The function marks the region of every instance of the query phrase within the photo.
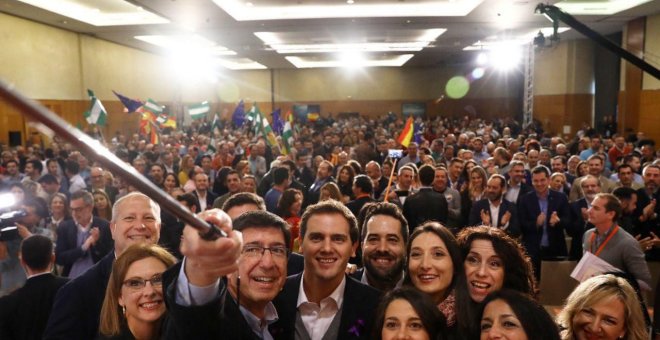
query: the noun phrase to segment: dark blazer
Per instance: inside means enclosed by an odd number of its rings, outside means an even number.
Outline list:
[[[580,260],[582,256],[583,252],[582,246],[583,236],[586,231],[594,227],[592,224],[584,220],[582,214],[581,208],[589,208],[585,198],[582,198],[568,204],[570,205],[571,220],[567,227],[566,231],[572,239],[571,242],[571,248],[569,254],[569,260]]]
[[[498,217],[498,222],[497,229],[503,229],[502,218],[507,211],[511,214],[508,227],[505,232],[514,237],[520,236],[521,233],[518,218],[518,211],[515,205],[503,198],[501,202]],[[468,223],[469,226],[480,225],[482,224],[481,215],[481,211],[484,210],[490,215],[490,204],[488,199],[483,199],[473,204]],[[491,220],[492,222],[492,215]]]
[[[570,209],[566,195],[552,190],[548,190],[548,206],[546,220],[548,234],[549,248],[546,255],[551,257],[568,256],[564,232],[570,223]],[[540,259],[540,246],[543,230],[535,225],[537,217],[540,213],[539,201],[536,194],[536,190],[519,197],[519,203],[518,207],[521,229],[523,237],[523,244],[531,258],[538,262]],[[549,221],[553,212],[557,212],[560,222],[553,227],[549,227]]]
[[[18,289],[9,295],[0,298],[0,339],[41,339],[48,320],[56,293],[64,284],[68,282],[68,278],[57,277],[49,273],[33,277],[28,279],[23,287]]]
[[[374,314],[379,302],[381,294],[376,290],[357,281],[352,278],[347,276],[341,317],[338,335],[338,339],[344,340],[353,339],[370,339],[372,329],[375,316]],[[287,340],[294,339],[297,308],[296,306],[302,277],[302,273],[288,278],[282,291],[274,301],[280,319],[270,327],[271,333],[275,339],[280,339]]]
[[[438,221],[444,224],[447,222],[448,214],[448,205],[444,195],[435,191],[431,188],[421,188],[417,193],[416,193],[407,197],[403,205],[403,214],[408,222],[410,234],[419,225],[426,221],[431,220]]]
[[[374,186],[374,198],[376,199],[380,199],[383,193],[387,187],[389,180],[389,175],[388,173],[388,177],[383,176],[382,175],[378,181],[378,185]]]
[[[308,187],[307,195],[303,195],[305,200],[303,204],[303,211],[307,206],[318,203],[320,196],[320,188],[325,184],[331,182],[336,183],[335,179],[331,176],[324,181],[317,183],[314,181]]]
[[[304,269],[304,257],[300,254],[291,252],[289,255],[287,263],[287,274],[288,276],[295,275],[302,272]]]
[[[166,271],[164,275],[165,298],[169,317],[166,321],[163,339],[183,339],[187,340],[200,339],[225,339],[248,340],[259,340],[258,336],[254,334],[240,311],[236,302],[228,291],[226,281],[221,281],[219,294],[215,299],[205,305],[197,306],[183,306],[176,304],[176,283],[181,267],[181,262]]]
[[[360,210],[364,207],[364,205],[371,202],[375,202],[375,201],[372,197],[368,196],[364,196],[364,197],[357,198],[347,203],[346,202],[346,207],[351,211],[356,218],[360,215],[359,214]]]
[[[59,290],[55,297],[51,313],[44,334],[44,339],[94,339],[98,333],[100,313],[104,298],[105,292],[115,258],[113,250],[92,267],[80,276],[70,281]]]
[[[212,208],[215,200],[218,196],[216,194],[209,190],[207,190],[206,199],[206,206],[207,210]],[[196,190],[193,190],[193,194],[198,198],[199,201],[199,197],[198,194]]]
[[[68,276],[74,262],[84,255],[82,248],[77,245],[77,234],[78,230],[74,219],[62,221],[57,229],[57,239],[55,252],[57,264],[63,266],[62,276]],[[93,262],[97,263],[107,254],[113,249],[114,245],[109,227],[109,221],[97,217],[93,217],[91,226],[99,228],[100,236],[96,244],[89,248]]]

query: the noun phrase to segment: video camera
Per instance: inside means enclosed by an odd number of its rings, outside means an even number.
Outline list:
[[[9,241],[14,240],[19,238],[18,229],[15,223],[27,215],[27,211],[20,209],[0,214],[0,241]]]

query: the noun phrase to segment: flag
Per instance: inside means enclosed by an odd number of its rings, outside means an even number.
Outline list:
[[[215,113],[214,116],[211,126],[211,131],[212,131],[216,134],[220,134],[221,130],[222,130],[221,127],[220,120],[217,113]]]
[[[412,116],[410,116],[407,120],[402,132],[401,133],[397,139],[397,142],[405,147],[408,147],[413,137],[414,129]]]
[[[293,146],[294,140],[293,131],[291,125],[289,121],[285,122],[281,136],[284,147],[282,151],[284,155],[288,155],[291,151],[291,147]]]
[[[423,136],[423,124],[421,123],[415,123],[414,126],[414,132],[413,139],[416,144],[421,145]]]
[[[150,134],[150,144],[155,144],[153,145],[159,144],[160,140],[159,135],[155,128],[152,128]]]
[[[245,101],[241,100],[236,107],[232,115],[232,121],[235,127],[242,127],[245,122],[246,117],[245,116],[244,102]]]
[[[187,107],[188,112],[192,119],[195,120],[200,119],[205,117],[210,110],[210,105],[208,101],[204,101],[204,102],[198,104],[194,104]]]
[[[176,120],[172,117],[166,114],[160,114],[156,120],[157,123],[159,124],[160,128],[165,128],[169,127],[175,129],[177,128]]]
[[[283,124],[281,117],[280,118],[281,113],[281,109],[278,108],[278,109],[271,113],[272,119],[272,128],[274,132],[278,135],[281,135],[284,127]]]
[[[320,116],[318,113],[307,113],[307,120],[311,122],[314,122],[318,120]]]
[[[84,113],[84,117],[85,117],[88,124],[94,124],[104,126],[106,122],[107,116],[107,112],[103,106],[101,102],[95,95],[92,90],[88,90],[88,94],[91,100],[90,106],[89,110]]]
[[[158,104],[153,100],[149,98],[146,103],[141,107],[146,111],[153,113],[155,118],[156,117],[164,112],[163,107]]]
[[[247,114],[246,117],[246,119],[254,123],[255,123],[258,118],[259,115],[257,114],[258,110],[256,103],[253,103],[253,106]]]
[[[260,111],[256,103],[255,102],[249,114],[252,114],[255,118],[254,123],[255,121],[255,134],[261,134],[267,141],[270,146],[278,145],[277,140],[269,123],[267,119],[263,115]]]
[[[142,135],[146,136],[150,134],[151,130],[155,128],[151,125],[156,121],[157,118],[152,112],[144,110],[142,113],[140,121],[139,131]]]
[[[124,96],[118,93],[113,90],[113,92],[119,99],[122,103],[126,109],[128,113],[135,112],[141,107],[145,104],[141,102],[142,101],[132,99]]]

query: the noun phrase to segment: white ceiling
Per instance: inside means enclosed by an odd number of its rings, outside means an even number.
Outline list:
[[[539,1],[513,0],[355,0],[349,5],[346,0],[131,0],[0,0],[0,11],[71,31],[78,32],[139,49],[156,53],[169,53],[164,46],[173,46],[177,49],[188,48],[206,48],[213,57],[223,58],[225,67],[285,68],[335,66],[342,64],[337,51],[366,50],[364,58],[378,61],[379,65],[400,64],[406,67],[424,67],[465,62],[474,58],[474,52],[463,49],[477,43],[486,45],[497,41],[510,40],[531,41],[531,37],[542,28],[552,26],[548,20],[533,12]],[[608,12],[608,5],[632,4],[636,1],[647,1],[641,5],[622,11],[618,8],[609,11],[620,11],[613,14],[587,15],[575,15],[577,19],[602,34],[619,32],[627,21],[642,16],[660,13],[660,0],[552,0],[545,2],[569,8],[572,13]],[[51,5],[57,1],[68,1],[70,6],[87,6],[87,15],[65,16],[36,7],[39,2]],[[153,14],[164,23],[138,25],[117,23],[116,18],[133,16],[137,11],[143,19]],[[77,20],[94,17],[105,12],[110,12],[109,26],[97,26]],[[583,38],[577,32],[569,30],[561,34],[561,39]]]

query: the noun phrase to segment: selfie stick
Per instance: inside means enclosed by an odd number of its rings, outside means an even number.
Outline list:
[[[392,182],[396,167],[396,165],[399,159],[397,158],[395,158],[391,171],[391,173],[389,179],[388,184],[385,195],[384,202],[388,202],[388,198],[391,187]]]
[[[90,155],[109,170],[116,176],[122,177],[125,181],[156,202],[163,208],[203,234],[204,239],[213,239],[226,236],[226,233],[214,225],[210,224],[196,216],[185,208],[172,197],[154,184],[135,169],[125,163],[117,157],[104,146],[67,122],[35,101],[24,96],[0,80],[0,98],[3,98],[22,113],[43,124],[38,130],[47,135],[53,133],[65,139],[76,147],[79,151]]]

